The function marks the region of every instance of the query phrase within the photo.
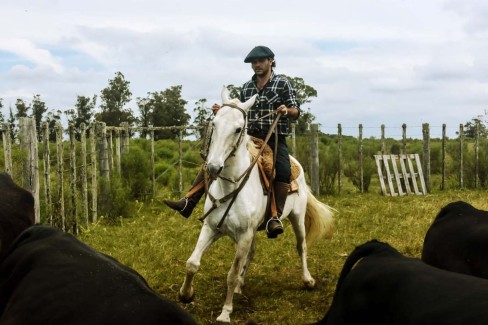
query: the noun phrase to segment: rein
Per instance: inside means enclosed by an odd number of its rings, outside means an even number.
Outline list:
[[[238,194],[242,189],[247,182],[253,167],[254,167],[265,148],[265,146],[268,142],[282,114],[279,112],[276,117],[271,126],[258,153],[249,166],[237,179],[236,182],[242,179],[242,181],[236,189],[230,193],[219,199],[217,199],[210,194],[208,190],[209,183],[208,180],[208,174],[205,167],[205,189],[207,194],[212,202],[212,207],[203,216],[198,219],[202,222],[211,212],[230,199],[231,200],[220,221],[217,226],[217,229],[220,229],[229,211],[236,199]],[[243,128],[240,135],[238,140],[231,153],[233,154],[242,141],[242,135],[245,128]],[[243,114],[247,125],[246,113],[241,108],[236,105],[225,104],[222,106],[227,106],[239,109]],[[232,155],[230,155],[225,159],[227,159]],[[229,180],[225,178],[221,179]]]

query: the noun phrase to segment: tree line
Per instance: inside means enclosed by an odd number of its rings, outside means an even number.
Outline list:
[[[130,81],[126,80],[122,72],[116,72],[114,78],[109,80],[107,86],[101,90],[99,95],[87,96],[78,95],[72,108],[54,110],[49,108],[39,94],[34,95],[30,104],[23,99],[18,98],[14,106],[10,106],[6,118],[2,113],[3,103],[0,97],[0,123],[6,123],[10,125],[11,139],[15,138],[18,131],[18,123],[21,117],[31,117],[35,118],[38,135],[40,140],[41,122],[48,122],[50,131],[49,137],[52,142],[57,138],[54,130],[55,123],[64,115],[69,123],[74,125],[76,136],[80,137],[80,127],[82,123],[88,125],[95,121],[105,122],[107,126],[119,126],[123,122],[127,122],[130,127],[169,126],[183,126],[191,123],[191,118],[186,109],[188,101],[182,98],[182,85],[172,86],[164,90],[149,92],[143,97],[136,97],[136,103],[138,111],[138,115],[126,105],[132,100],[133,95],[130,89]],[[297,122],[296,133],[301,134],[307,130],[308,126],[315,118],[310,108],[304,110],[303,105],[311,102],[313,97],[317,97],[317,92],[313,87],[306,84],[302,78],[286,76],[297,90],[297,98],[303,111]],[[207,105],[207,100],[203,98],[194,103],[193,112],[196,114],[192,123],[201,128],[211,115],[211,111]],[[170,130],[159,130],[154,133],[155,139],[177,139],[178,134]],[[241,88],[230,84],[228,87],[233,97],[238,98]],[[139,135],[142,139],[147,137],[146,131],[142,130]]]

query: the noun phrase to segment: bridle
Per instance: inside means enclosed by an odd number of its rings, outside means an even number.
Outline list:
[[[227,157],[225,158],[224,163],[231,157],[235,155],[235,152],[241,144],[243,140],[245,133],[247,129],[247,113],[241,108],[237,105],[232,103],[226,103],[228,104],[223,104],[222,107],[226,107],[225,106],[233,108],[238,110],[242,113],[245,123],[244,121],[244,126],[241,130],[238,138],[231,151]]]
[[[216,229],[220,229],[228,213],[239,193],[247,182],[253,168],[257,162],[270,138],[282,114],[277,112],[277,115],[271,126],[257,155],[253,159],[248,167],[237,179],[233,180],[221,176],[217,176],[224,180],[235,183],[239,182],[242,178],[242,181],[236,189],[218,200],[209,192],[210,179],[207,171],[206,164],[204,169],[205,173],[205,191],[212,203],[211,208],[198,220],[202,221],[215,209],[230,199],[232,199],[225,211]],[[235,143],[231,152],[226,158],[224,162],[232,156],[241,144],[244,137],[244,132],[246,132],[247,126],[247,113],[241,108],[234,104],[224,104],[221,106],[226,106],[237,109],[242,113],[245,121],[245,125],[241,130],[239,137],[236,143]]]

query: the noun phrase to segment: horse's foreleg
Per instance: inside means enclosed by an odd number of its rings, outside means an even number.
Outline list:
[[[241,272],[240,273],[239,280],[237,285],[233,293],[237,293],[241,294],[242,292],[242,288],[244,285],[244,281],[246,273],[252,260],[254,256],[256,244],[256,238],[254,234],[253,238],[247,257]]]
[[[237,245],[236,254],[232,265],[229,271],[227,278],[227,293],[224,305],[221,314],[217,317],[217,322],[222,323],[230,323],[230,315],[233,309],[233,298],[234,292],[239,283],[242,270],[244,266],[249,255],[250,250],[254,239],[254,230],[249,230],[238,239]]]
[[[296,246],[298,254],[301,260],[302,266],[302,279],[304,283],[305,287],[311,289],[315,287],[315,280],[311,275],[308,269],[307,254],[306,235],[305,230],[305,226],[303,222],[303,217],[302,222],[296,221],[294,217],[289,217],[292,224],[296,238],[296,242],[297,242]]]
[[[204,224],[202,228],[195,248],[192,254],[186,263],[186,276],[182,285],[179,292],[179,299],[183,302],[187,303],[192,301],[194,297],[194,293],[192,285],[192,281],[194,276],[198,271],[200,266],[201,259],[203,255],[208,249],[211,245],[215,241],[223,235],[214,231],[208,225]]]

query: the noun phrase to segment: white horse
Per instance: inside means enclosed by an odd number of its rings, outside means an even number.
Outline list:
[[[231,99],[228,89],[224,87],[222,91],[222,105],[213,120],[213,132],[206,162],[208,174],[214,180],[209,187],[204,210],[206,216],[195,249],[186,264],[186,277],[179,292],[180,300],[187,302],[191,302],[194,296],[192,280],[200,266],[202,256],[216,240],[227,234],[236,244],[236,254],[227,277],[227,294],[222,311],[216,321],[220,323],[230,323],[230,315],[233,309],[233,293],[241,293],[245,274],[254,255],[256,232],[265,219],[267,197],[263,192],[258,167],[253,161],[247,148],[249,137],[246,132],[247,125],[246,114],[255,102],[256,96],[243,103],[236,99]],[[300,168],[298,179],[298,192],[290,194],[287,198],[282,217],[290,220],[296,237],[298,253],[302,264],[302,278],[306,288],[314,288],[315,282],[308,269],[307,262],[307,244],[323,236],[331,237],[334,229],[332,209],[315,198],[307,186],[302,168],[294,158],[290,157]],[[247,181],[244,175],[248,169],[250,171]],[[242,183],[241,189],[237,190]]]

